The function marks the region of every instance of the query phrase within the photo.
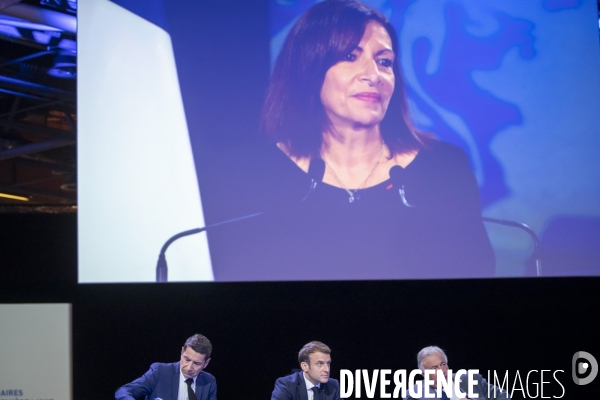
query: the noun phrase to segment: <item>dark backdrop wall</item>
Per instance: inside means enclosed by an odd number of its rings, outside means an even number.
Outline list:
[[[600,281],[596,278],[497,279],[493,280],[240,283],[227,283],[76,285],[76,215],[46,215],[0,214],[0,246],[1,252],[0,303],[73,302],[73,365],[74,399],[110,399],[117,387],[142,375],[153,361],[177,362],[180,348],[186,338],[196,332],[204,333],[213,342],[214,354],[207,370],[216,376],[220,399],[269,399],[275,379],[297,368],[296,353],[309,340],[322,340],[333,348],[333,376],[338,378],[340,369],[414,369],[417,350],[427,345],[436,344],[448,351],[450,367],[508,371],[512,380],[517,370],[522,374],[532,369],[565,370],[556,375],[565,387],[567,399],[595,398],[600,392],[600,378],[586,386],[575,386],[571,379],[571,356],[582,349],[600,358],[597,327]],[[545,385],[545,396],[562,395],[562,389],[555,383]],[[44,339],[44,326],[39,326],[40,341]],[[520,391],[513,398],[523,398]]]
[[[215,348],[208,370],[217,377],[220,399],[269,399],[275,379],[297,368],[296,353],[309,340],[322,340],[333,348],[333,376],[338,378],[340,369],[415,369],[417,351],[424,346],[435,344],[447,350],[451,367],[496,370],[522,373],[534,369],[565,370],[557,375],[566,389],[565,399],[597,398],[600,388],[600,377],[588,386],[575,386],[571,379],[571,356],[578,350],[588,351],[600,359],[597,322],[600,311],[600,278],[499,279],[495,280],[232,283],[77,285],[76,215],[0,214],[0,303],[68,302],[73,304],[73,363],[74,399],[110,399],[117,387],[142,375],[153,361],[176,361],[185,338],[198,331],[209,337]],[[250,64],[268,65],[268,49],[256,54],[250,38],[268,37],[268,32],[250,34],[267,27],[267,23],[247,16],[257,8],[254,2],[238,1],[233,21],[227,2],[189,2],[190,7],[211,7],[210,16],[202,23],[170,26],[172,36],[194,35],[206,50],[197,61],[199,79],[181,82],[183,94],[204,93],[197,110],[206,109],[210,104],[231,102],[244,112],[232,116],[188,111],[190,131],[204,131],[203,142],[197,144],[199,166],[208,172],[199,176],[201,187],[216,193],[203,199],[214,220],[222,219],[218,199],[227,196],[219,191],[230,190],[211,174],[211,169],[224,168],[232,146],[257,143],[256,124],[268,73],[250,76],[242,73]],[[224,53],[218,42],[201,40],[217,30],[230,45]],[[168,10],[171,18],[185,18],[186,7]],[[209,65],[202,60],[218,53],[228,57]],[[229,211],[236,215],[243,214],[243,205],[232,204]],[[549,396],[562,394],[560,388],[550,385]],[[243,87],[247,90],[232,98],[231,89]],[[174,44],[177,57],[186,52]],[[44,326],[39,327],[40,340],[44,339]],[[233,35],[233,25],[241,35]]]

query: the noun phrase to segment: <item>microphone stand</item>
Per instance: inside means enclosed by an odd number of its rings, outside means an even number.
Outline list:
[[[521,229],[528,233],[534,244],[534,248],[532,255],[535,261],[536,271],[536,276],[542,276],[541,247],[540,242],[535,232],[527,224],[508,220],[492,218],[481,216],[483,221]],[[404,184],[403,186],[404,169],[397,165],[391,168],[389,172],[390,178],[399,189],[399,194],[403,205],[407,207],[416,207],[409,203],[406,198]]]
[[[208,225],[201,228],[197,228],[181,232],[174,235],[167,240],[162,247],[159,255],[156,270],[156,282],[168,282],[168,270],[166,258],[166,252],[169,246],[175,241],[183,237],[203,232],[210,228],[234,222],[256,217],[265,214],[265,211],[256,213]]]
[[[162,247],[158,259],[156,269],[156,282],[164,283],[168,281],[168,270],[166,258],[166,252],[169,246],[175,241],[183,237],[203,232],[214,227],[256,217],[268,213],[264,211],[219,222],[202,227],[184,231],[174,235],[167,240]],[[481,216],[482,221],[488,222],[521,229],[528,233],[534,244],[534,249],[532,253],[535,262],[536,270],[536,276],[542,276],[541,244],[536,234],[527,224],[508,220],[487,217]],[[314,167],[316,172],[310,171],[311,179],[309,191],[301,201],[304,202],[312,193],[316,189],[317,185],[322,179],[325,167],[321,159],[318,159],[318,165]],[[403,205],[407,207],[415,207],[406,200],[403,185],[400,185],[399,192]],[[393,167],[389,173],[393,180],[397,179],[398,174],[395,170],[401,167]]]
[[[542,274],[541,246],[539,239],[533,229],[524,223],[509,220],[499,219],[481,216],[483,221],[521,229],[528,233],[532,240],[534,244],[534,249],[532,253],[535,262],[536,270],[536,276],[540,277]]]
[[[211,228],[256,217],[268,213],[265,211],[255,213],[219,222],[202,227],[188,230],[175,234],[166,241],[162,247],[158,259],[156,269],[156,282],[168,282],[168,268],[166,258],[166,252],[169,246],[175,241],[183,237],[199,233]],[[318,183],[322,181],[325,170],[325,165],[322,159],[316,158],[311,161],[307,175],[311,178],[309,190],[301,201],[301,203],[307,200],[315,190]]]

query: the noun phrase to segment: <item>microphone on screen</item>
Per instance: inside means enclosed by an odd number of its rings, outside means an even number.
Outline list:
[[[396,165],[391,168],[389,172],[390,178],[392,182],[398,189],[401,200],[404,206],[409,207],[415,207],[409,203],[406,198],[404,185],[405,177],[405,171],[400,165]]]
[[[320,158],[315,158],[310,161],[309,168],[307,174],[311,181],[309,190],[302,200],[303,203],[313,192],[316,188],[319,182],[322,182],[325,172],[325,162]]]
[[[171,244],[177,240],[183,237],[199,233],[218,226],[225,225],[261,216],[274,211],[270,210],[251,214],[215,223],[199,228],[188,230],[175,234],[164,243],[160,251],[156,269],[156,282],[168,282],[168,267],[166,259],[166,251]],[[301,201],[304,202],[313,193],[319,182],[322,182],[325,171],[325,162],[320,158],[316,158],[311,160],[307,174],[311,181],[309,190]]]

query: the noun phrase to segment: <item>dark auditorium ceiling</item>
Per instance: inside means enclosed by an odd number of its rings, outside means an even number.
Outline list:
[[[77,0],[0,0],[0,212],[74,212],[76,208],[76,15]]]

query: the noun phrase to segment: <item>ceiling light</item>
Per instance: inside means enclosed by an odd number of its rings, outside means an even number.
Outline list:
[[[13,195],[4,193],[0,193],[0,198],[4,198],[16,200],[23,201],[29,201],[29,198],[26,197]]]
[[[54,57],[54,61],[53,66],[46,72],[50,75],[59,78],[65,78],[69,79],[76,78],[77,70],[77,58],[75,52],[71,51],[62,50]]]

